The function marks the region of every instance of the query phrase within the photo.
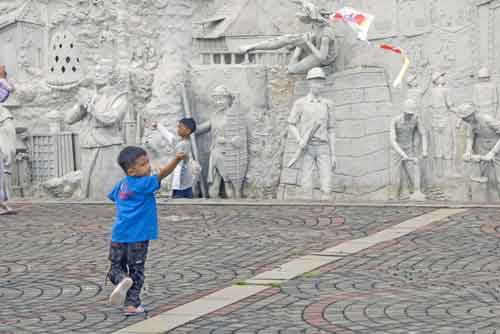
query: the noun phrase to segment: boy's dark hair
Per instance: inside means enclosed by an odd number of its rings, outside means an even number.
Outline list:
[[[191,133],[194,133],[196,130],[196,123],[194,119],[192,118],[184,118],[180,120],[179,123],[181,123],[187,127],[187,128],[191,130]]]
[[[136,161],[139,157],[147,155],[147,153],[143,148],[139,147],[131,146],[127,146],[120,152],[117,161],[120,166],[127,175],[127,173],[128,169],[132,167],[136,162]]]

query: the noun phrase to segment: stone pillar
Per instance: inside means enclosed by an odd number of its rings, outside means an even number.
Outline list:
[[[160,13],[158,19],[160,23],[160,30],[162,33],[159,37],[158,45],[162,47],[160,51],[161,56],[161,60],[159,65],[155,72],[153,84],[152,100],[147,107],[147,113],[146,117],[151,117],[162,121],[164,125],[173,129],[178,119],[182,118],[184,114],[182,102],[182,97],[178,89],[178,85],[185,82],[189,68],[189,61],[191,58],[191,49],[192,33],[191,29],[192,11],[192,5],[190,0],[170,0],[168,4],[158,9]]]

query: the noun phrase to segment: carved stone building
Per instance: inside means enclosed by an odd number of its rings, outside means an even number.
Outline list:
[[[19,80],[28,79],[26,71],[30,68],[41,69],[45,66],[46,48],[46,23],[43,16],[44,10],[43,6],[40,2],[33,0],[27,0],[18,8],[0,17],[0,64],[5,64],[8,69],[9,76]]]
[[[212,15],[194,22],[195,29],[193,33],[194,47],[199,55],[201,64],[220,64],[225,65],[247,63],[271,65],[286,64],[288,57],[288,51],[250,53],[244,56],[238,49],[244,45],[253,43],[281,35],[280,27],[275,24],[270,16],[257,0],[233,0],[223,5]]]

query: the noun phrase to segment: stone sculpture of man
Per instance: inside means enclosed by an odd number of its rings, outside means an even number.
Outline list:
[[[430,80],[428,79],[427,78],[425,87],[421,87],[419,83],[418,78],[416,74],[409,74],[406,80],[407,84],[407,99],[410,99],[415,101],[420,106],[423,98],[430,86]]]
[[[418,187],[417,182],[421,182],[415,178],[414,173],[416,169],[413,163],[418,163],[416,151],[415,136],[418,132],[421,138],[422,148],[422,157],[427,158],[427,139],[424,127],[418,115],[418,105],[416,101],[411,99],[407,99],[404,104],[404,109],[401,115],[396,116],[391,123],[390,135],[391,145],[393,149],[391,171],[391,199],[405,200],[409,198],[409,194],[413,194],[414,190]]]
[[[434,169],[435,179],[453,175],[455,171],[454,158],[456,146],[456,122],[449,112],[453,109],[453,103],[450,95],[450,91],[446,86],[445,73],[434,73],[432,79],[434,86],[431,91],[431,139],[433,149]]]
[[[490,115],[494,118],[498,118],[498,93],[497,88],[495,84],[490,82],[490,76],[488,68],[484,67],[479,70],[477,75],[479,82],[474,85],[473,92],[473,102],[476,109],[478,113],[482,113]]]
[[[335,122],[333,102],[319,97],[319,93],[323,86],[326,78],[325,74],[321,68],[313,68],[308,72],[307,77],[310,86],[310,90],[308,95],[299,99],[294,103],[290,116],[288,120],[290,133],[297,141],[299,145],[299,152],[302,156],[302,186],[308,195],[312,199],[313,181],[313,171],[314,167],[319,168],[321,193],[322,200],[329,200],[331,196],[331,186],[333,171],[336,167],[335,144]],[[299,159],[298,155],[288,164],[291,166]]]
[[[208,173],[209,195],[212,198],[219,198],[221,193],[221,187],[223,183],[227,198],[241,198],[243,195],[243,184],[246,177],[248,166],[248,140],[247,129],[242,112],[236,97],[224,86],[218,86],[214,90],[212,94],[216,108],[209,121],[199,126],[197,132],[199,134],[210,131],[211,133],[211,143]]]
[[[11,173],[12,166],[15,160],[16,150],[16,130],[13,122],[13,118],[8,109],[0,105],[0,215],[14,213],[14,211],[6,204],[9,199],[9,176]],[[4,90],[5,88],[10,93],[14,92],[14,87],[7,79],[7,73],[4,66],[0,64],[0,82]]]
[[[491,201],[495,201],[500,199],[500,121],[495,119],[489,114],[477,112],[472,105],[465,105],[458,108],[457,115],[464,121],[470,125],[470,132],[467,143],[466,151],[463,157],[465,161],[474,161],[480,164],[480,176],[487,178],[487,198]]]
[[[84,98],[65,115],[65,121],[70,125],[81,121],[81,129],[79,134],[81,153],[82,175],[82,197],[92,199],[104,199],[109,191],[122,176],[122,172],[116,163],[116,159],[123,145],[123,137],[120,130],[121,123],[128,109],[127,91],[117,88],[119,80],[119,74],[112,60],[102,58],[97,66],[95,82],[96,86],[96,94],[90,98]]]
[[[326,18],[331,13],[326,13],[310,3],[303,1],[295,1],[301,4],[302,11],[297,14],[300,21],[306,25],[311,24],[314,31],[303,34],[291,34],[285,35],[254,44],[242,47],[241,51],[245,53],[257,50],[274,50],[286,47],[294,49],[288,68],[288,73],[293,74],[304,74],[315,67],[327,66],[333,63],[337,56],[337,45],[335,39],[335,33],[333,29]]]

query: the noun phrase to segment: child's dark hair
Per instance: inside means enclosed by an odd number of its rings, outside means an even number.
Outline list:
[[[180,120],[179,123],[181,123],[187,127],[187,128],[191,130],[191,133],[194,133],[196,130],[196,123],[194,119],[192,118],[184,118]]]
[[[128,146],[123,149],[119,154],[117,161],[120,166],[124,171],[127,174],[128,169],[132,167],[136,162],[136,161],[139,157],[147,155],[147,153],[143,148],[139,147],[132,146]]]

